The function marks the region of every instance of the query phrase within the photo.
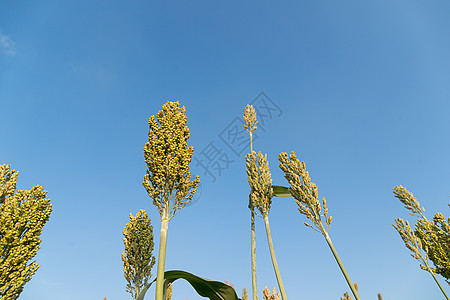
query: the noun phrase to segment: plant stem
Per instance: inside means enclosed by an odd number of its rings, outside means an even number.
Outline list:
[[[253,211],[251,211],[251,257],[252,277],[252,286],[253,300],[257,300],[257,285],[256,266],[256,248],[255,227],[255,215]]]
[[[140,292],[136,294],[136,300],[144,300],[144,297],[147,291],[151,285],[153,283],[148,283],[147,285],[143,287],[143,289],[139,291]]]
[[[287,300],[286,294],[284,288],[281,277],[280,273],[276,259],[274,249],[271,235],[270,230],[269,222],[268,218],[268,214],[265,214],[264,217],[266,232],[271,256],[272,262],[277,280],[280,292],[283,300]]]
[[[164,276],[165,260],[166,252],[167,238],[169,218],[166,214],[164,209],[161,220],[161,225],[160,242],[158,258],[157,276],[156,287],[156,291],[155,300],[163,300],[164,292]]]
[[[448,300],[450,300],[446,293],[445,292],[443,288],[439,282],[436,277],[430,269],[429,271],[433,277],[435,281],[446,298]]]
[[[324,230],[324,235],[327,242],[339,266],[356,300],[360,300],[360,298],[357,291],[348,274],[345,269],[343,264],[338,255],[327,232],[325,231]]]

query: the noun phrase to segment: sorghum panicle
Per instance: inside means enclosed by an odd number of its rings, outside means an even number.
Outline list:
[[[258,208],[262,215],[265,215],[269,213],[273,195],[272,183],[271,174],[269,168],[267,158],[267,154],[263,156],[260,151],[257,155],[254,151],[251,153],[246,155],[246,164],[247,168],[248,180],[252,190],[251,193],[251,198],[252,206]]]
[[[148,141],[145,145],[144,149],[145,161],[148,167],[148,171],[144,178],[143,184],[152,200],[162,216],[163,210],[169,210],[168,206],[172,199],[174,200],[170,209],[170,217],[174,216],[178,210],[182,208],[191,201],[200,181],[198,175],[192,182],[189,170],[189,165],[192,159],[194,149],[193,146],[188,146],[187,142],[190,135],[189,129],[186,125],[187,119],[185,106],[180,108],[179,102],[167,102],[157,114],[157,117],[151,116],[149,119],[149,126]]]

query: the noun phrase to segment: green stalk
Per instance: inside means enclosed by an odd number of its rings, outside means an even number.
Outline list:
[[[337,253],[327,232],[323,230],[325,238],[337,262],[349,286],[356,300],[360,300],[360,298],[357,291],[348,274],[344,267],[344,266]]]
[[[433,277],[433,278],[446,298],[448,300],[450,300],[446,293],[445,292],[443,288],[435,276],[432,270],[428,267],[429,268],[429,272]]]
[[[287,300],[286,294],[284,288],[281,277],[280,273],[276,259],[274,249],[271,235],[270,230],[269,222],[268,218],[268,214],[265,214],[264,217],[266,232],[271,256],[272,262],[276,276],[280,292],[283,300]]]
[[[167,214],[166,210],[164,210],[162,219],[161,220],[161,225],[160,242],[158,258],[157,276],[156,287],[156,291],[155,300],[164,300],[164,278],[165,258],[166,254],[167,238],[169,218]]]
[[[253,300],[257,300],[257,285],[256,266],[256,248],[255,227],[255,215],[253,211],[251,211],[251,257],[252,277],[252,286]]]
[[[148,283],[147,285],[143,287],[143,288],[140,292],[136,294],[136,300],[144,300],[144,297],[147,291],[151,285],[153,283]]]

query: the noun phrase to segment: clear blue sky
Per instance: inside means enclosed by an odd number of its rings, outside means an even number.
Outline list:
[[[157,245],[159,240],[160,217],[141,184],[146,168],[142,150],[148,136],[147,120],[168,100],[178,100],[186,106],[195,158],[201,159],[202,151],[214,145],[232,161],[215,179],[193,162],[192,172],[201,176],[202,192],[195,204],[182,210],[170,223],[166,269],[183,269],[207,278],[232,282],[240,295],[243,287],[251,288],[250,255],[250,214],[248,208],[248,188],[243,153],[234,153],[221,138],[247,105],[263,92],[280,108],[266,119],[264,130],[258,129],[254,148],[268,154],[274,183],[287,185],[276,162],[279,152],[295,150],[307,166],[321,196],[326,196],[333,220],[330,235],[353,281],[358,282],[362,299],[375,299],[379,291],[385,300],[443,299],[431,276],[420,269],[391,225],[396,217],[408,218],[408,213],[393,196],[392,187],[402,184],[415,194],[430,216],[439,211],[449,217],[450,183],[450,2],[446,0],[426,1],[219,1],[19,1],[5,0],[0,2],[0,161],[20,171],[19,189],[43,184],[53,202],[53,213],[43,232],[41,248],[36,258],[41,267],[20,296],[21,300],[132,299],[126,292],[120,255],[123,251],[122,232],[130,214],[146,208],[152,220]],[[293,199],[275,199],[269,216],[278,262],[289,299],[338,299],[348,288],[322,236],[304,226],[305,217],[299,214]],[[276,286],[262,220],[257,218],[257,264],[259,289]],[[200,299],[186,282],[175,283],[173,300]],[[154,288],[149,289],[146,299],[154,299]],[[448,293],[450,287],[440,278]]]

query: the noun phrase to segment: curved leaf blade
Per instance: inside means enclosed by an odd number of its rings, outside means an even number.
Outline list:
[[[205,297],[209,298],[211,300],[240,300],[237,295],[233,287],[221,282],[217,281],[210,280],[202,278],[188,272],[178,270],[165,271],[165,288],[171,283],[178,279],[184,279],[189,282],[199,295]]]
[[[273,185],[272,184],[273,194],[273,195],[277,197],[281,197],[285,198],[286,197],[290,197],[292,196],[289,190],[289,188],[281,186]]]

